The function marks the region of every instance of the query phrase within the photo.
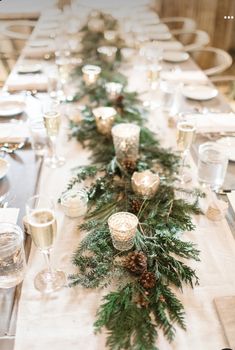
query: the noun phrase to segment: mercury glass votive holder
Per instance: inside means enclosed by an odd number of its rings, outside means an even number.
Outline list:
[[[125,251],[130,249],[133,247],[134,243],[134,238],[136,234],[138,223],[139,222],[137,217],[133,214],[128,212],[119,212],[110,216],[108,220],[108,224],[112,239],[113,244],[116,249],[121,251]]]
[[[112,107],[96,107],[98,108],[94,108],[92,111],[95,117],[96,123],[97,128],[100,133],[104,135],[108,135],[111,134],[111,130],[114,122],[115,117],[117,113],[115,109]]]
[[[115,58],[116,58],[117,48],[118,47],[112,46],[102,46],[98,48],[97,47],[97,52],[98,52],[100,56],[105,62],[110,63],[114,62]]]
[[[134,172],[131,179],[132,188],[135,193],[145,198],[152,198],[156,193],[160,184],[160,179],[158,175],[153,173],[149,170],[146,170],[142,172]]]
[[[105,84],[105,88],[109,99],[112,101],[118,98],[119,95],[120,97],[120,94],[123,88],[123,85],[120,83],[113,82],[109,82]]]
[[[101,72],[101,68],[99,66],[93,65],[86,65],[82,67],[83,79],[86,85],[89,86],[95,84]]]
[[[86,191],[83,189],[72,189],[63,193],[61,199],[61,205],[64,212],[66,216],[73,218],[77,217],[81,217],[85,215],[87,211],[88,196]]]
[[[128,123],[122,123],[115,125],[112,129],[112,133],[113,141],[115,149],[115,153],[118,160],[123,161],[128,160],[135,161],[138,159],[139,149],[139,145],[140,127],[134,124]]]
[[[96,18],[91,18],[88,22],[88,29],[93,32],[103,32],[104,30],[104,21],[102,19]]]

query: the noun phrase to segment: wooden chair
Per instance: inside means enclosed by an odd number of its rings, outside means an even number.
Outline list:
[[[200,30],[196,30],[192,31],[181,31],[181,33],[179,34],[175,34],[174,37],[180,42],[184,45],[184,49],[185,51],[189,51],[202,48],[209,44],[210,40],[210,38],[208,34],[204,31]]]
[[[216,48],[210,47],[205,48],[192,50],[189,52],[191,56],[198,65],[204,72],[207,76],[210,76],[218,74],[223,72],[232,65],[232,58],[226,51]]]
[[[3,36],[14,39],[23,40],[27,40],[29,37],[37,22],[36,21],[24,20],[16,20],[12,21],[2,22],[0,26],[1,34]]]
[[[196,23],[193,19],[185,17],[168,17],[166,18],[162,18],[161,21],[162,23],[166,24],[173,35],[176,34],[180,34],[182,30],[183,31],[194,31],[196,28]]]

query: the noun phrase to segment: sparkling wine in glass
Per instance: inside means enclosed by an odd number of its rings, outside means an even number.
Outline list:
[[[56,143],[60,128],[61,120],[61,116],[59,110],[59,104],[54,102],[48,104],[44,109],[44,114],[43,116],[45,128],[46,128],[48,137],[49,137],[51,145],[51,156],[46,158],[45,160],[45,164],[50,167],[52,168],[56,168],[61,166],[65,164],[65,159],[62,157],[57,155]]]
[[[54,270],[51,265],[50,259],[50,255],[56,236],[57,230],[57,226],[53,202],[49,198],[41,195],[37,195],[32,197],[27,201],[26,208],[30,234],[35,245],[43,254],[45,259],[46,265],[46,269],[38,273],[35,278],[34,283],[36,289],[42,292],[47,293],[57,290],[64,286],[66,280],[65,275],[62,271]]]
[[[177,126],[177,146],[178,150],[181,154],[182,159],[180,171],[180,178],[181,184],[184,184],[192,180],[189,174],[184,172],[184,169],[187,157],[189,153],[190,148],[194,140],[196,129],[195,119],[193,118],[183,118],[178,121]]]

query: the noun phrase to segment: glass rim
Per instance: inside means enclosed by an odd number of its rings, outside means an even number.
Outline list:
[[[53,210],[55,209],[55,207],[53,199],[51,197],[44,194],[36,194],[36,195],[29,197],[26,202],[25,207],[26,205],[26,211],[28,215],[29,213],[28,214],[29,209],[31,211],[37,210],[32,208],[31,209],[30,202],[32,202],[34,200],[40,199],[40,198],[44,200],[45,199],[49,203],[51,204],[49,208]]]
[[[131,224],[132,224],[130,228],[127,230],[131,230],[138,226],[139,222],[139,220],[138,218],[135,214],[128,212],[121,211],[123,212],[118,212],[111,215],[108,219],[108,225],[111,229],[115,229],[117,231],[121,232],[124,230],[120,230],[113,226],[114,222],[114,220],[119,217],[118,216],[122,215],[126,217],[129,217],[130,219],[134,219]]]
[[[12,233],[16,233],[18,235],[16,236],[15,236],[14,240],[3,245],[0,245],[0,252],[5,251],[6,251],[17,245],[18,245],[22,244],[24,236],[23,231],[19,225],[7,222],[0,222],[0,235],[7,232],[4,231],[8,230],[12,230]],[[5,226],[5,230],[4,229]]]

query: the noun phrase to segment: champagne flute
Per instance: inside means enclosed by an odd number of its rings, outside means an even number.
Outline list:
[[[177,146],[178,150],[180,153],[182,158],[181,165],[179,173],[181,184],[184,184],[191,181],[191,176],[187,173],[184,172],[184,169],[187,157],[189,153],[190,148],[194,140],[195,135],[196,131],[196,127],[195,118],[185,116],[185,117],[180,118],[177,124]]]
[[[44,123],[51,145],[51,156],[47,157],[45,160],[45,164],[50,167],[52,168],[56,168],[61,166],[65,164],[65,160],[64,158],[57,155],[56,145],[57,137],[59,133],[61,121],[61,117],[59,109],[59,103],[55,101],[51,101],[50,103],[45,106],[44,111],[43,120],[44,118]]]
[[[29,231],[31,235],[33,241],[35,245],[43,254],[45,259],[46,265],[46,269],[45,269],[37,274],[34,280],[34,285],[36,289],[42,292],[47,293],[54,291],[59,289],[65,285],[66,279],[65,274],[61,271],[53,269],[51,265],[50,259],[50,255],[55,239],[57,231],[57,224],[55,214],[54,206],[52,201],[46,196],[41,195],[37,195],[32,197],[27,201],[26,206],[27,218],[29,226]]]

